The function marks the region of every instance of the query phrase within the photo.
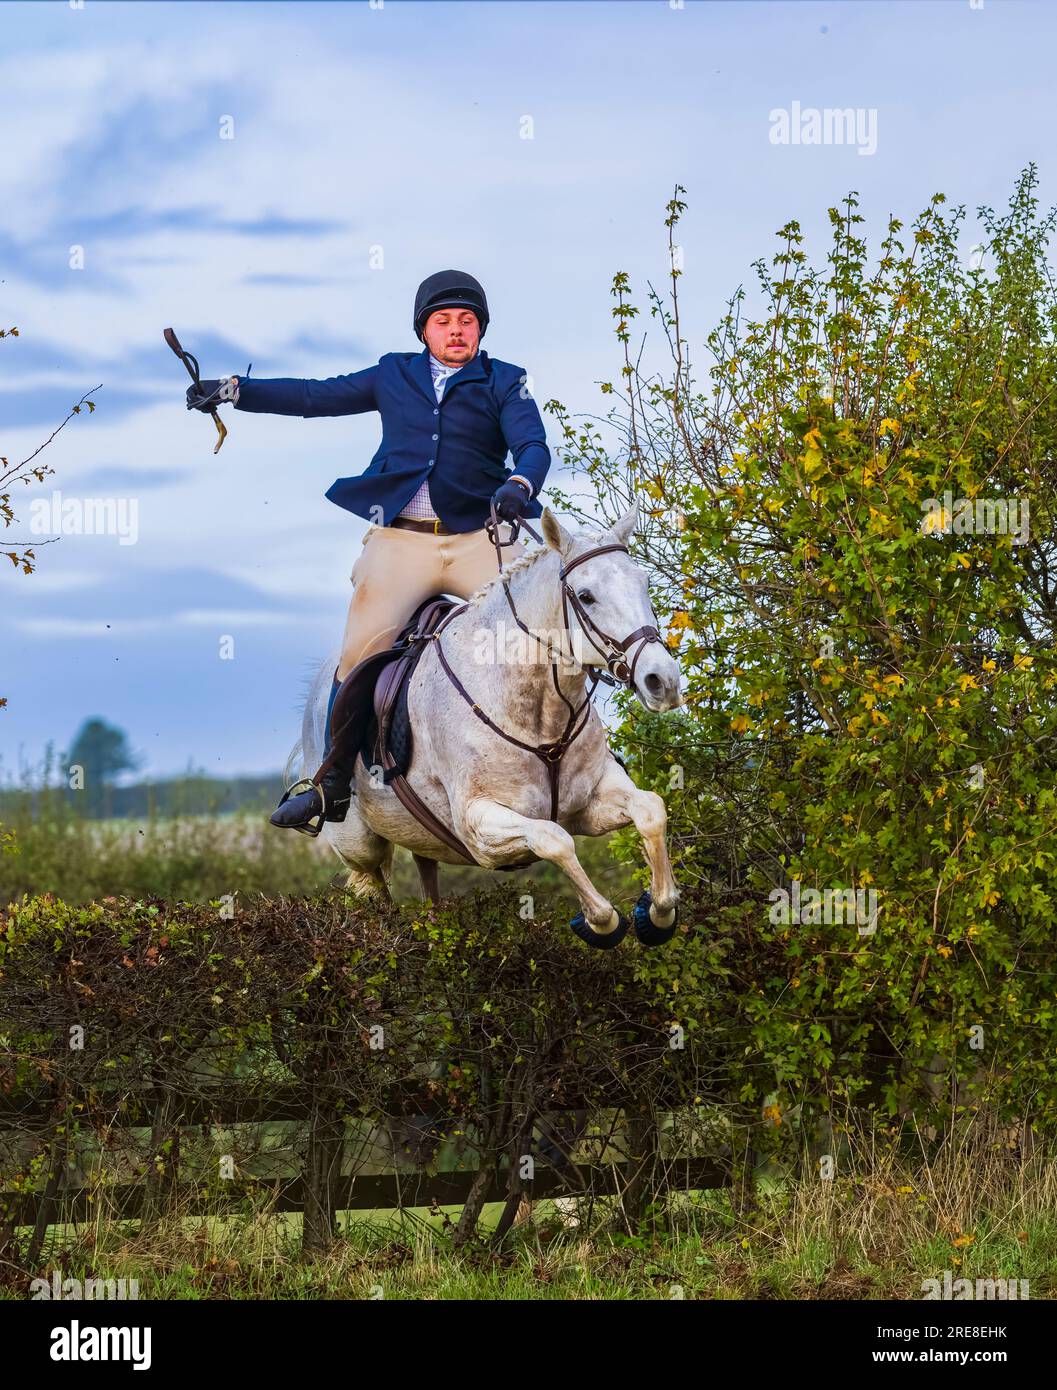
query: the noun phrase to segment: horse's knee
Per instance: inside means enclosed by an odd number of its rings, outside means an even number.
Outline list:
[[[575,857],[575,842],[572,836],[555,822],[545,821],[531,822],[533,828],[530,835],[530,847],[539,857],[559,863],[566,862]]]
[[[658,793],[639,789],[632,804],[633,820],[640,834],[647,836],[663,835],[667,828],[667,811],[665,803]]]
[[[464,813],[464,826],[475,848],[494,851],[525,846],[540,858],[560,862],[575,855],[575,843],[571,835],[554,822],[529,819],[485,798],[473,798],[467,803]]]

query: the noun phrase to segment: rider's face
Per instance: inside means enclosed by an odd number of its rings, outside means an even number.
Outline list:
[[[425,341],[429,349],[438,360],[449,366],[461,366],[472,359],[477,352],[480,338],[480,329],[476,314],[466,308],[445,308],[433,312],[426,321],[423,330]]]

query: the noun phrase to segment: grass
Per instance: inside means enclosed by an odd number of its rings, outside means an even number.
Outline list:
[[[300,1216],[181,1217],[176,1213],[142,1229],[100,1216],[92,1226],[52,1227],[39,1270],[18,1272],[10,1260],[0,1267],[0,1297],[24,1298],[30,1275],[137,1279],[141,1298],[522,1300],[729,1299],[922,1299],[925,1278],[1027,1279],[1032,1300],[1057,1298],[1057,1155],[1018,1157],[979,1125],[957,1145],[947,1145],[927,1163],[876,1157],[868,1170],[821,1183],[759,1173],[740,1199],[734,1190],[670,1194],[632,1236],[621,1233],[613,1197],[561,1211],[551,1200],[535,1204],[497,1249],[487,1239],[501,1207],[486,1208],[481,1241],[456,1252],[449,1234],[458,1208],[341,1213],[332,1250],[310,1261],[299,1257]]]
[[[70,797],[26,789],[21,794],[7,793],[2,829],[14,834],[15,853],[0,854],[0,903],[28,894],[51,893],[75,904],[110,895],[207,902],[227,894],[310,895],[344,879],[341,862],[323,841],[270,827],[267,808],[245,808],[229,814],[146,814],[139,818],[95,819],[82,814]],[[631,869],[615,860],[608,840],[579,837],[576,845],[584,867],[596,885],[627,911],[641,890],[632,880]],[[525,892],[548,892],[567,899],[572,913],[580,909],[570,884],[554,865],[542,862],[507,876],[525,885]],[[494,873],[473,866],[440,866],[442,894],[459,896],[494,880]],[[408,851],[396,850],[391,888],[398,900],[420,896],[419,876]]]

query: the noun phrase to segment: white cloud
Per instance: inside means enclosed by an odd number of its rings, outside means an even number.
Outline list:
[[[215,627],[219,633],[246,627],[275,627],[292,626],[303,628],[313,620],[303,614],[253,610],[187,610],[175,614],[134,619],[115,619],[111,621],[61,617],[15,618],[10,625],[17,631],[34,638],[105,638],[111,640],[143,635],[161,635],[176,626],[193,627]]]

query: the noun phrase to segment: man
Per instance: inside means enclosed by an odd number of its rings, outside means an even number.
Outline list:
[[[379,411],[384,438],[369,466],[361,475],[337,480],[325,496],[371,522],[351,576],[354,588],[327,712],[326,751],[331,747],[331,714],[340,685],[358,661],[390,646],[421,602],[439,592],[465,598],[497,572],[495,549],[485,529],[492,498],[502,521],[542,515],[537,497],[551,463],[544,426],[523,369],[490,357],[479,346],[490,321],[486,298],[479,281],[464,272],[446,269],[425,279],[416,294],[413,325],[423,352],[388,353],[366,370],[324,380],[227,378],[202,382],[188,390],[188,407],[209,410],[223,400],[244,411],[316,417]],[[323,811],[327,820],[344,820],[350,802],[353,755],[330,769],[317,788],[284,799],[270,820],[281,828],[302,828]],[[513,455],[514,472],[504,469],[507,452]],[[519,542],[508,551],[512,558],[525,549]]]

